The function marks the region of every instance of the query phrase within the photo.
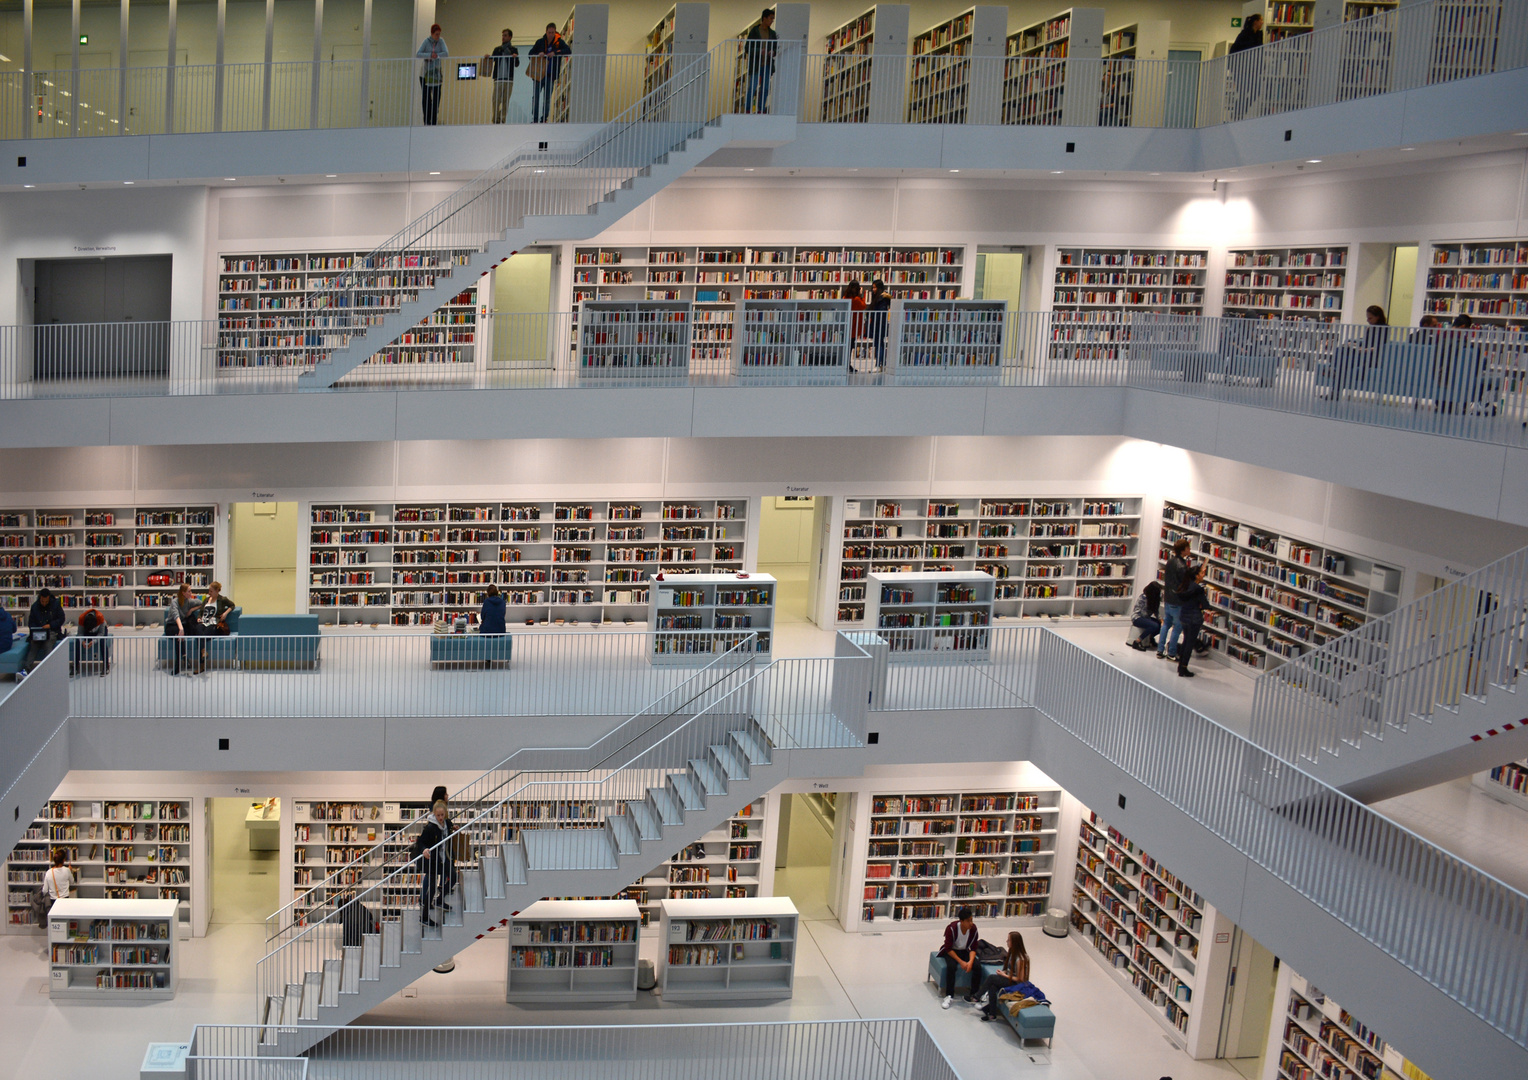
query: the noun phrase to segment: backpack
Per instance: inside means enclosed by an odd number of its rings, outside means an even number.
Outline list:
[[[28,898],[28,904],[35,924],[46,932],[48,915],[52,903],[47,897],[42,884],[38,884]]]
[[[994,945],[984,939],[980,939],[976,947],[977,959],[980,964],[991,965],[1002,965],[1007,960],[1007,953],[1004,949]]]

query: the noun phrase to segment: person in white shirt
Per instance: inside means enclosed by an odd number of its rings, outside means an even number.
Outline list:
[[[49,901],[68,898],[75,884],[72,872],[66,864],[63,850],[55,850],[52,855],[50,868],[45,873],[43,884],[43,893]]]

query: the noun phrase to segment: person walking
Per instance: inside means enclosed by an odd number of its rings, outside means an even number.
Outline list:
[[[976,1003],[981,1009],[983,1021],[993,1021],[999,1019],[999,995],[1009,986],[1030,981],[1030,958],[1019,931],[1009,931],[1003,968],[985,978],[976,997]]]
[[[1188,571],[1187,584],[1180,592],[1179,624],[1183,635],[1177,650],[1177,674],[1181,677],[1196,677],[1189,669],[1189,661],[1199,642],[1199,636],[1207,613],[1213,613],[1214,608],[1202,583],[1205,565],[1201,563]]]
[[[527,66],[527,74],[533,81],[532,121],[537,123],[546,122],[549,117],[551,94],[563,62],[562,58],[571,55],[571,49],[560,35],[555,23],[548,23],[543,37],[539,38],[529,51],[530,60]]]
[[[745,54],[747,62],[747,86],[743,111],[747,113],[766,112],[770,86],[775,67],[778,50],[778,34],[773,28],[775,8],[765,8],[762,12],[758,23],[750,29],[745,39]]]
[[[494,80],[493,95],[493,124],[506,124],[508,107],[512,93],[514,74],[519,64],[519,52],[512,43],[513,31],[507,28],[502,31],[502,43],[483,59],[483,68],[491,74]]]
[[[447,813],[447,804],[443,798],[433,801],[432,811],[410,850],[411,859],[419,860],[421,877],[421,924],[431,928],[438,924],[430,919],[431,909],[437,907],[444,911],[453,910],[445,900],[452,890],[453,865],[449,843],[444,843],[455,831],[455,827]]]
[[[47,587],[38,592],[37,598],[29,609],[27,622],[29,642],[26,655],[25,670],[29,673],[48,656],[63,634],[65,615],[61,604]]]
[[[450,56],[446,43],[442,39],[442,27],[438,24],[432,24],[429,34],[416,51],[416,58],[424,61],[420,76],[422,96],[423,123],[427,126],[437,125],[443,81],[443,71],[441,60]]]
[[[885,365],[886,346],[891,298],[882,279],[874,278],[871,284],[871,292],[868,304],[869,312],[870,328],[874,343],[876,369],[881,370]]]
[[[1180,591],[1185,584],[1188,568],[1187,557],[1189,542],[1186,537],[1179,537],[1172,545],[1172,552],[1164,569],[1161,604],[1162,615],[1160,632],[1157,643],[1157,659],[1175,659],[1174,650],[1176,641],[1182,630],[1179,621]]]

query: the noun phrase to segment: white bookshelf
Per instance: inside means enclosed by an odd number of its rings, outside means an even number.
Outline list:
[[[1092,956],[1136,996],[1147,1012],[1170,1031],[1186,1039],[1191,1048],[1200,1045],[1204,1024],[1218,1025],[1219,1011],[1206,1021],[1203,998],[1209,970],[1208,949],[1214,912],[1198,893],[1092,812],[1086,812],[1081,822],[1071,920],[1075,935],[1093,946]]]
[[[464,616],[475,625],[487,585],[497,584],[506,597],[509,626],[640,625],[648,616],[650,576],[661,570],[666,577],[698,573],[733,573],[743,570],[748,499],[541,500],[444,503],[316,503],[311,506],[309,530],[309,609],[324,622],[427,625]]]
[[[691,356],[693,314],[690,302],[663,300],[582,300],[578,307],[578,370],[585,376],[610,377],[667,375],[682,376],[688,373]]]
[[[901,375],[918,375],[998,373],[1002,364],[1007,324],[1007,302],[986,300],[945,300],[935,301],[893,298],[888,333],[888,364],[892,372]]]
[[[983,659],[990,655],[990,639],[995,579],[984,571],[916,571],[912,572],[872,572],[867,579],[865,624],[888,642],[891,653],[912,654],[955,651],[970,659]]]
[[[1302,248],[1231,249],[1227,254],[1223,311],[1227,316],[1331,322],[1343,321],[1350,252],[1349,246],[1313,246]]]
[[[916,35],[912,40],[907,103],[907,123],[996,123],[999,81],[996,60],[973,68],[969,58],[985,59],[1002,57],[1007,33],[1008,8],[996,6],[975,6]]]
[[[1100,88],[1089,65],[1067,65],[1066,59],[1100,59],[1102,52],[1104,9],[1072,7],[1010,34],[1005,43],[1006,62],[1004,67],[1001,122],[1005,124],[1095,125],[1100,99]]]
[[[823,122],[894,123],[903,119],[910,6],[903,4],[878,4],[827,34],[819,119]]]
[[[784,373],[846,376],[854,343],[849,301],[841,299],[806,299],[772,300],[742,299],[737,304],[729,330],[733,373],[741,377],[766,377]]]
[[[426,801],[296,799],[292,801],[292,862],[290,870],[295,924],[304,925],[315,908],[321,916],[332,897],[328,895],[322,883],[356,859],[369,858],[374,868],[405,863],[412,839],[388,842],[386,838],[400,827],[426,817],[429,807]],[[398,918],[403,910],[417,908],[419,884],[417,874],[395,882],[379,893],[372,885],[377,875],[367,879],[360,870],[352,870],[336,885],[340,889],[373,887],[364,900],[384,918]]]
[[[861,929],[919,929],[951,919],[958,908],[969,905],[979,921],[1040,919],[1049,903],[1056,848],[1060,792],[1007,789],[956,792],[905,792],[870,795],[870,827],[865,861],[860,869]]]
[[[753,999],[780,999],[792,996],[798,931],[798,912],[788,897],[720,899],[664,899],[661,908],[658,978],[665,1001],[703,1000],[713,1002]]]
[[[1321,1076],[1373,1080],[1418,1080],[1426,1077],[1391,1044],[1285,964],[1280,968],[1276,986],[1269,1034],[1260,1080],[1301,1080]]]
[[[6,863],[8,929],[24,933],[34,929],[28,905],[29,893],[41,884],[54,850],[62,851],[74,875],[79,899],[93,901],[169,901],[178,912],[178,935],[190,937],[192,881],[191,799],[131,799],[53,799],[42,809],[12,851]]]
[[[1071,360],[1117,360],[1127,336],[1129,319],[1132,313],[1203,315],[1208,261],[1208,249],[1158,249],[1058,246],[1052,292],[1053,331],[1052,358]]]
[[[214,578],[218,509],[214,505],[191,506],[12,508],[0,510],[0,604],[22,625],[38,590],[45,587],[54,593],[67,614],[76,615],[88,607],[98,607],[108,622],[119,626],[158,625],[179,583],[203,590]]]
[[[702,664],[742,642],[751,633],[757,634],[756,655],[766,663],[770,655],[777,587],[776,579],[766,573],[684,574],[648,582],[648,627],[654,634],[649,660],[654,664]]]
[[[666,83],[673,75],[675,56],[688,57],[707,51],[709,30],[709,3],[687,2],[672,6],[646,36],[646,57],[644,65],[643,96]]]
[[[1473,786],[1499,801],[1528,810],[1528,759],[1507,763],[1492,769],[1475,774],[1472,780]]]
[[[765,875],[762,859],[767,825],[766,800],[761,798],[739,810],[725,822],[661,864],[619,895],[638,903],[645,926],[666,899],[699,900],[756,898],[762,894]]]
[[[637,904],[629,900],[540,900],[512,917],[509,927],[510,939],[506,987],[506,1002],[520,1003],[566,1000],[585,1002],[627,1002],[636,1000],[639,936],[643,918]]]
[[[364,265],[373,256],[365,251],[289,250],[280,252],[226,253],[219,256],[217,365],[220,369],[303,368],[315,363],[338,343],[324,332],[310,327],[311,313],[304,309],[306,294],[326,289]],[[400,338],[366,361],[368,366],[475,364],[478,298],[474,282]],[[392,256],[359,272],[353,307],[379,319],[433,286],[440,272],[466,263],[471,252],[464,249],[444,255]]]
[[[1528,328],[1528,238],[1469,242],[1441,242],[1433,244],[1427,279],[1424,312],[1448,322],[1460,314],[1467,314],[1477,322],[1514,329]]]
[[[1171,32],[1171,23],[1166,20],[1140,20],[1105,31],[1102,40],[1101,56],[1106,59],[1167,59]]]
[[[852,497],[846,500],[839,566],[838,626],[874,626],[866,620],[867,580],[871,573],[974,570],[993,577],[993,619],[998,622],[1026,619],[1117,619],[1126,616],[1133,602],[1140,520],[1140,498],[1052,496],[922,498]]]
[[[1137,72],[1147,70],[1128,63],[1106,64],[1102,65],[1103,78],[1102,95],[1098,120],[1101,126],[1162,126],[1165,108],[1164,95],[1144,85],[1139,96],[1136,92]],[[1165,20],[1140,20],[1105,31],[1102,40],[1102,58],[1107,61],[1127,61],[1140,60],[1167,61],[1172,24]]]
[[[1180,536],[1188,538],[1193,559],[1206,563],[1205,588],[1218,614],[1203,630],[1217,656],[1262,671],[1357,628],[1369,619],[1393,612],[1400,602],[1401,570],[1369,559],[1286,535],[1280,532],[1169,501],[1165,506],[1158,560],[1158,576],[1164,571],[1172,543]]]
[[[158,1001],[174,999],[177,988],[177,902],[170,900],[59,899],[51,907],[48,918],[50,965],[49,993],[54,1001]]]

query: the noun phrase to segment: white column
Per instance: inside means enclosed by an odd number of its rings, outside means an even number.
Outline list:
[[[177,0],[168,0],[168,43],[166,79],[165,118],[164,133],[169,134],[174,132],[175,112],[175,64],[177,44]]]
[[[70,129],[71,135],[78,135],[80,87],[80,60],[79,47],[80,25],[80,0],[72,0],[71,9],[71,26]]]
[[[269,130],[271,117],[274,8],[274,0],[266,0],[265,38],[262,103],[262,119],[261,130]]]
[[[226,0],[218,0],[216,27],[214,109],[212,128],[213,132],[221,132],[224,106],[225,76],[224,64],[225,58]]]
[[[314,0],[313,64],[311,74],[310,101],[310,129],[318,127],[318,116],[320,110],[322,55],[323,0]]]
[[[130,0],[121,0],[119,23],[119,85],[117,117],[119,134],[126,133],[127,116],[129,45],[129,28]]]
[[[358,126],[368,126],[369,116],[369,88],[372,18],[373,7],[372,0],[364,0],[362,32],[362,55],[358,109]]]
[[[23,83],[22,102],[24,114],[23,137],[29,139],[35,120],[34,116],[33,93],[33,57],[32,53],[33,35],[33,8],[34,0],[23,0]]]

